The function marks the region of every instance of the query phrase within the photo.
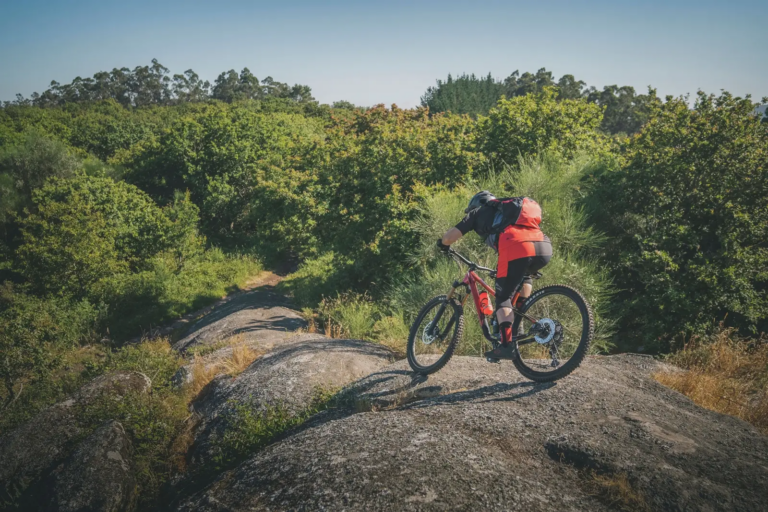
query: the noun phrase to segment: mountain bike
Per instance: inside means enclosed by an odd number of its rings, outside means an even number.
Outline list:
[[[580,365],[587,353],[594,334],[594,320],[591,308],[581,293],[570,286],[555,284],[537,289],[517,308],[520,287],[512,297],[514,317],[512,342],[516,348],[513,364],[524,377],[538,382],[550,382],[567,376]],[[464,331],[464,305],[470,294],[473,299],[484,337],[494,348],[500,344],[495,312],[489,313],[487,293],[495,297],[495,290],[479,277],[478,272],[485,272],[495,279],[496,271],[474,263],[451,248],[446,253],[460,265],[469,267],[462,281],[456,280],[448,294],[435,297],[426,303],[418,314],[410,330],[407,346],[407,359],[414,372],[424,375],[436,372],[444,367],[452,357]],[[542,275],[538,273],[530,277],[538,279]],[[488,362],[499,362],[493,358]],[[478,284],[483,290],[478,292]]]

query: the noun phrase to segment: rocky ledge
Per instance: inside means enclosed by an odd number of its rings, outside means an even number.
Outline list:
[[[743,421],[702,409],[683,396],[653,381],[651,373],[667,369],[649,357],[627,355],[589,358],[574,375],[554,384],[536,384],[523,380],[510,364],[490,365],[477,358],[457,357],[442,371],[426,379],[413,375],[404,361],[387,366],[356,382],[351,388],[352,406],[321,413],[298,431],[255,454],[237,468],[223,474],[207,488],[180,504],[179,511],[326,510],[607,510],[764,510],[768,480],[768,439]]]

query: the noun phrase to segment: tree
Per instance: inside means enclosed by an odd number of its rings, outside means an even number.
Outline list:
[[[212,91],[212,98],[230,103],[238,99],[239,77],[236,71],[233,69],[226,72],[222,72],[215,81]]]
[[[577,99],[585,96],[586,83],[580,80],[576,80],[573,75],[568,74],[562,76],[558,81],[557,85],[558,89],[558,99]]]
[[[637,95],[633,87],[629,86],[620,87],[616,85],[605,86],[602,91],[598,91],[593,87],[588,91],[587,100],[599,105],[604,108],[604,114],[602,128],[607,132],[613,134],[623,133],[630,134],[638,132],[648,119],[650,103],[656,101],[655,91],[651,89],[648,95]]]
[[[475,117],[478,115],[487,113],[496,103],[503,93],[503,86],[489,74],[485,77],[479,78],[474,75],[468,75],[464,74],[455,79],[449,74],[446,81],[438,80],[435,87],[430,87],[422,97],[421,102],[422,106],[429,108],[431,113],[448,112],[459,114],[468,114]]]
[[[21,144],[4,148],[0,153],[0,223],[0,242],[7,247],[12,247],[18,234],[17,218],[27,209],[34,211],[32,199],[33,192],[44,184],[48,179],[70,177],[82,166],[80,160],[72,155],[62,143],[50,139],[33,130],[25,133]]]
[[[528,72],[521,74],[516,70],[504,80],[504,93],[508,98],[541,92],[547,87],[552,87],[555,83],[551,72],[549,72],[544,68],[540,68],[535,75]]]
[[[335,109],[338,109],[353,110],[357,107],[352,103],[348,101],[343,100],[339,100],[332,103],[331,107]]]
[[[189,69],[182,75],[177,74],[173,76],[173,81],[172,90],[177,102],[183,103],[188,102],[200,102],[208,99],[210,84],[208,81],[202,81],[196,73],[191,69]]]
[[[542,67],[535,74],[527,72],[521,74],[516,70],[502,81],[497,81],[489,74],[484,78],[479,79],[474,75],[463,75],[455,79],[449,74],[446,81],[438,80],[435,87],[429,87],[421,99],[422,106],[429,107],[431,113],[445,112],[464,113],[474,116],[486,115],[502,96],[509,98],[541,93],[545,88],[556,87],[558,100],[571,100],[584,98],[603,107],[605,113],[601,129],[611,134],[632,134],[637,132],[648,118],[648,103],[655,100],[655,92],[651,90],[648,95],[637,95],[632,87],[607,86],[600,92],[594,87],[587,88],[586,83],[569,74],[563,75],[555,82],[553,74]]]
[[[258,99],[262,97],[263,93],[262,87],[260,86],[258,78],[252,74],[248,68],[244,68],[240,73],[237,91],[237,99],[241,100],[244,99]]]
[[[650,348],[659,348],[661,340],[705,332],[713,327],[715,321],[725,319],[728,324],[750,331],[768,329],[768,216],[768,127],[753,114],[754,105],[749,99],[735,98],[727,93],[712,97],[700,92],[692,110],[684,98],[669,98],[665,104],[651,102],[649,122],[627,145],[626,164],[620,170],[603,175],[593,201],[600,226],[615,240],[608,253],[619,289],[623,290],[627,330],[637,332]]]

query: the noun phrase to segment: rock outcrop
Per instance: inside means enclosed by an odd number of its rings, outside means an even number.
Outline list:
[[[745,422],[700,408],[685,397],[653,381],[652,372],[664,370],[663,365],[645,356],[589,357],[577,372],[558,383],[538,385],[520,378],[510,363],[491,365],[478,358],[456,357],[445,369],[426,379],[413,376],[404,360],[375,372],[354,385],[357,404],[344,413],[328,411],[317,416],[303,429],[262,450],[180,505],[180,511],[313,510],[487,510],[566,511],[631,509],[764,511],[768,484],[768,439]]]
[[[173,345],[175,349],[183,353],[195,347],[210,347],[234,337],[260,352],[267,352],[290,336],[298,329],[306,326],[306,322],[298,312],[292,309],[284,297],[269,290],[258,289],[243,294],[213,310],[191,326],[184,337]]]
[[[314,334],[311,338],[293,342],[274,350],[256,361],[241,374],[233,378],[221,378],[214,381],[205,398],[195,405],[195,409],[203,420],[194,452],[194,460],[205,459],[210,447],[210,438],[214,438],[226,428],[228,415],[235,404],[244,405],[255,411],[262,410],[267,406],[282,406],[291,414],[297,413],[309,405],[319,390],[336,390],[349,383],[375,372],[393,360],[393,353],[383,346],[359,340],[339,339],[330,339]]]
[[[40,479],[43,474],[64,459],[75,448],[74,444],[84,434],[77,418],[78,411],[92,403],[99,397],[106,394],[118,397],[130,392],[147,392],[151,386],[150,378],[140,373],[120,371],[101,376],[88,383],[69,399],[43,410],[30,420],[0,438],[0,492],[4,489],[7,495],[14,496],[22,492],[32,483]]]
[[[52,473],[48,487],[51,499],[46,510],[53,512],[76,512],[80,511],[99,512],[123,512],[131,510],[134,502],[135,488],[135,481],[131,458],[131,444],[122,425],[115,421],[110,421],[99,428],[86,438],[66,461]]]
[[[536,384],[521,377],[510,362],[492,365],[479,358],[456,357],[441,371],[426,378],[413,374],[406,361],[392,362],[393,354],[387,348],[364,341],[329,339],[321,335],[293,332],[305,323],[280,295],[264,289],[241,294],[208,310],[174,347],[188,356],[194,347],[206,349],[197,361],[218,368],[233,357],[233,340],[263,355],[237,377],[216,377],[193,404],[196,422],[187,475],[177,475],[165,490],[160,509],[210,512],[268,510],[449,510],[602,511],[606,510],[715,511],[765,511],[768,485],[768,439],[742,420],[708,411],[655,381],[651,374],[672,369],[652,358],[640,356],[589,357],[575,373],[556,383]],[[69,400],[46,409],[29,422],[0,438],[0,491],[3,495],[43,493],[19,504],[34,509],[130,512],[136,502],[130,443],[119,423],[110,421],[88,436],[76,418],[77,412],[105,393],[147,392],[151,383],[141,373],[119,372],[92,381]],[[214,463],[218,440],[232,425],[230,412],[242,406],[256,412],[278,407],[289,414],[303,414],[321,390],[341,389],[332,407],[309,418],[303,425],[265,437],[271,444],[226,460],[239,466],[223,472]]]

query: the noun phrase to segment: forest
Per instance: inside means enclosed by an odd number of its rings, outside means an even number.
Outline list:
[[[56,400],[111,363],[78,364],[84,346],[118,354],[126,341],[232,291],[262,268],[297,267],[280,285],[318,326],[397,347],[404,342],[412,316],[429,296],[445,292],[458,270],[433,247],[436,238],[460,219],[467,200],[478,190],[534,197],[544,208],[544,230],[554,242],[555,256],[540,283],[564,282],[581,289],[594,307],[598,322],[595,350],[668,354],[726,330],[744,346],[760,342],[768,328],[768,124],[754,113],[758,103],[726,93],[660,98],[652,88],[644,95],[627,86],[590,87],[568,74],[556,80],[549,71],[513,73],[503,80],[466,75],[439,81],[424,93],[421,108],[359,107],[343,101],[328,105],[317,103],[309,87],[256,78],[249,70],[222,72],[212,85],[191,70],[173,75],[154,59],[150,66],[115,69],[4,103],[0,111],[0,348],[0,433]],[[467,236],[458,249],[488,265],[494,257],[479,238]],[[478,350],[480,333],[469,331],[467,350]]]

